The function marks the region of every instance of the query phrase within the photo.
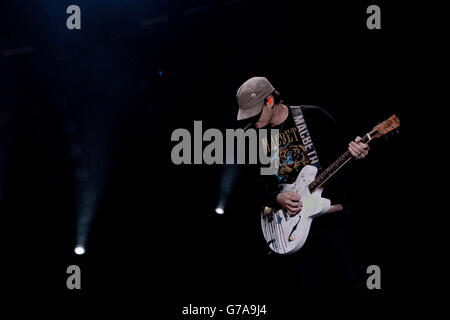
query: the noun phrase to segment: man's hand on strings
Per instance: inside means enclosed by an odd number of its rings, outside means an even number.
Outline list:
[[[362,142],[361,141],[361,137],[358,136],[355,140],[355,141],[350,142],[349,145],[348,150],[355,159],[362,159],[366,157],[368,153],[369,149],[369,145]]]

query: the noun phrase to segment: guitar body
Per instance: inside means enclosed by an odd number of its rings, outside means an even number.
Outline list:
[[[332,208],[340,205],[330,207],[330,200],[322,197],[322,190],[321,186],[342,167],[352,159],[351,152],[347,151],[330,165],[327,169],[322,171],[316,178],[317,168],[310,165],[305,166],[300,172],[295,182],[296,183],[283,185],[282,191],[293,191],[300,195],[303,206],[302,210],[296,215],[292,215],[284,209],[276,210],[266,207],[263,210],[261,217],[261,223],[264,236],[267,243],[272,251],[281,254],[291,254],[299,250],[304,244],[308,236],[312,219],[327,212],[337,211]],[[394,115],[376,126],[359,141],[365,143],[369,143],[373,138],[378,138],[397,129],[400,125],[399,119]]]
[[[291,254],[299,250],[303,245],[307,238],[313,218],[318,216],[327,212],[330,206],[330,199],[321,198],[322,188],[317,189],[312,193],[310,193],[308,186],[315,179],[317,172],[317,168],[308,164],[300,172],[294,184],[285,184],[282,191],[294,191],[300,195],[303,206],[302,210],[296,215],[291,215],[288,211],[281,209],[277,211],[267,207],[264,208],[261,217],[261,223],[264,237],[272,251],[281,254]]]

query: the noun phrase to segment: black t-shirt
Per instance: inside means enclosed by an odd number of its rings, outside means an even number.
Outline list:
[[[276,152],[271,158],[273,163],[277,158],[279,161],[279,168],[275,174],[278,184],[287,184],[294,183],[299,173],[304,166],[313,164],[312,161],[318,157],[314,154],[314,159],[308,147],[312,144],[310,143],[305,146],[304,143],[308,138],[300,135],[305,134],[304,130],[299,133],[297,126],[294,121],[292,109],[288,108],[289,115],[284,122],[279,125],[270,128],[279,130],[279,135],[275,135],[274,139],[278,139],[279,145]],[[265,138],[263,144],[266,154],[270,154],[270,147],[271,143]]]
[[[289,106],[289,113],[287,119],[281,124],[272,128],[279,130],[279,151],[277,156],[279,157],[279,168],[277,174],[264,176],[260,176],[260,204],[274,208],[280,208],[276,201],[276,197],[280,190],[280,184],[293,183],[304,166],[311,163],[306,150],[302,143],[296,126],[293,117],[291,108]],[[319,107],[313,106],[301,106],[302,113],[322,169],[325,169],[347,150],[347,143],[344,139],[341,131],[338,127],[335,120],[326,111]],[[339,172],[324,185],[323,196],[329,198],[332,204],[342,203],[345,207],[345,181]]]

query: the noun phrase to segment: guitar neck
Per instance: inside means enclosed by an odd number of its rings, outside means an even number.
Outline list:
[[[322,185],[346,164],[353,158],[349,151],[347,151],[343,154],[336,160],[326,169],[319,174],[313,182],[308,185],[308,187],[311,193],[322,186]],[[361,142],[366,143],[370,142],[372,139],[370,135],[366,134],[361,140]]]

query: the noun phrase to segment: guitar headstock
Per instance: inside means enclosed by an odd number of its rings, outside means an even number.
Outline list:
[[[372,138],[378,138],[396,129],[400,126],[400,121],[399,119],[396,115],[392,115],[392,116],[376,126],[375,126],[369,134]]]

